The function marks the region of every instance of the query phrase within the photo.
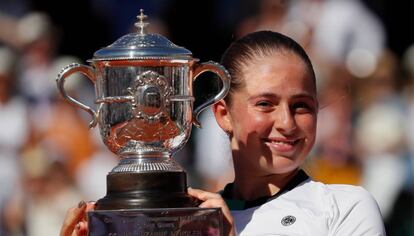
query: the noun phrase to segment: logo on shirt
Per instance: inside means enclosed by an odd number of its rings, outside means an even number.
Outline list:
[[[296,220],[296,218],[294,216],[290,215],[283,217],[281,221],[281,224],[284,226],[288,226],[293,224]]]

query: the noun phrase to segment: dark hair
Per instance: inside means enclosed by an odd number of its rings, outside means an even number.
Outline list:
[[[293,52],[303,60],[311,76],[311,78],[316,85],[314,70],[311,61],[303,48],[294,40],[280,33],[269,31],[258,31],[249,34],[233,42],[224,53],[221,59],[221,63],[229,72],[231,76],[231,84],[229,93],[225,99],[228,102],[230,102],[230,98],[233,93],[243,85],[243,80],[241,72],[243,66],[248,64],[258,56],[267,56],[283,50],[289,52]]]

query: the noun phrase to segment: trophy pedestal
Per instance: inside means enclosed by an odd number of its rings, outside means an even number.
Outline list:
[[[103,198],[97,201],[95,209],[100,210],[138,209],[153,208],[170,208],[193,207],[199,206],[200,202],[187,194],[187,190],[186,173],[183,171],[169,171],[157,172],[152,172],[135,173],[131,172],[109,173],[107,176],[107,195]]]
[[[160,208],[146,209],[124,210],[97,210],[88,212],[89,236],[166,236],[193,236],[216,235],[223,235],[222,214],[220,208],[202,208],[193,207],[189,208]]]
[[[199,201],[187,194],[186,173],[183,171],[155,171],[151,172],[133,173],[135,172],[112,172],[107,175],[107,195],[103,198],[98,200],[94,211],[88,212],[88,218],[89,236],[191,236],[214,235],[223,235],[222,214],[220,208],[198,208]]]

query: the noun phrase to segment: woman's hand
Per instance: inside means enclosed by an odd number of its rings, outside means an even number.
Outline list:
[[[202,202],[199,206],[199,207],[206,208],[221,208],[222,212],[224,216],[224,235],[229,236],[236,236],[235,232],[234,221],[229,209],[223,198],[219,194],[215,193],[208,192],[197,189],[188,188],[188,193],[192,196],[202,201]]]
[[[78,207],[73,207],[68,210],[60,232],[60,236],[86,236],[88,233],[88,228],[86,216],[86,212],[93,210],[95,206],[94,202],[89,202],[87,203],[83,201],[81,201],[78,205]]]

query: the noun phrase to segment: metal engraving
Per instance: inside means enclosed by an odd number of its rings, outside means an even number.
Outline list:
[[[162,118],[164,118],[168,115],[166,109],[169,104],[169,96],[171,92],[171,88],[166,78],[156,72],[150,70],[142,73],[137,76],[133,83],[132,87],[128,87],[127,89],[129,93],[133,98],[131,102],[132,102],[132,112],[136,118],[143,119],[148,122],[153,122],[158,121]]]
[[[144,47],[155,47],[156,45],[156,41],[154,40],[148,41],[143,41],[141,37],[142,36],[138,36],[133,39],[127,38],[128,37],[123,38],[116,42],[117,43],[113,46],[122,46],[129,47],[133,46]]]
[[[114,211],[106,210],[96,210],[88,212],[90,236],[107,235],[115,236],[128,235],[147,235],[151,236],[170,235],[195,236],[212,235],[219,236],[224,235],[222,221],[222,214],[219,208],[197,208],[159,208],[153,209],[131,210]]]

